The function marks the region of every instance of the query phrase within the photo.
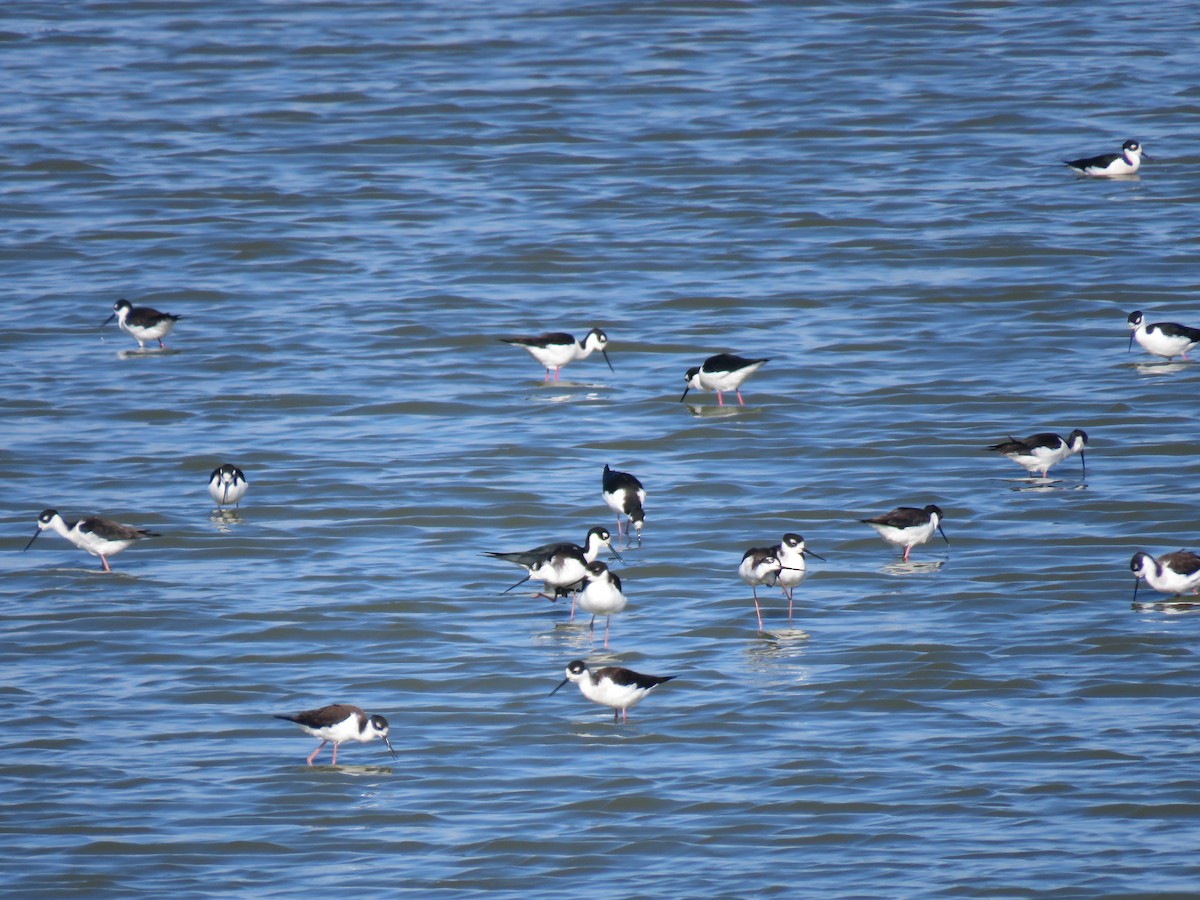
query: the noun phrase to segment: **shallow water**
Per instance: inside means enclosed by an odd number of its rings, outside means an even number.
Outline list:
[[[1196,611],[1184,605],[1132,607],[1131,554],[1199,547],[1194,503],[1197,367],[1127,351],[1129,311],[1197,326],[1197,12],[1185,4],[1045,7],[742,3],[437,5],[433,4],[10,4],[0,21],[9,113],[1,160],[9,327],[0,334],[6,560],[0,594],[8,707],[0,846],[20,864],[0,892],[15,895],[293,895],[314,890],[539,896],[1108,896],[1194,894],[1198,882]],[[644,542],[616,566],[630,600],[604,653],[564,606],[505,589],[521,571],[483,556],[616,525],[599,496],[603,464],[638,474],[649,492]],[[273,715],[341,700],[389,717],[397,761],[379,744],[342,746],[338,767],[303,765],[315,742]],[[815,551],[791,628],[778,590],[760,589],[768,633],[759,634],[737,561],[792,530]],[[674,676],[618,725],[571,687],[547,697],[572,658]],[[162,533],[113,559],[114,577],[51,532],[20,553],[47,505],[71,518],[98,513]],[[615,375],[597,355],[566,367],[557,385],[503,335],[604,327]],[[1087,474],[1073,457],[1040,480],[982,448],[1014,433],[1088,431]],[[905,565],[859,518],[926,502],[944,508],[949,547],[935,537]],[[771,359],[733,405],[683,389],[683,371],[719,351]],[[105,319],[118,296],[181,315],[165,351],[144,352]],[[1076,179],[1057,160],[1114,150],[1136,136],[1157,159],[1132,179]],[[209,470],[227,460],[244,468],[252,486],[240,510],[215,515],[205,489]]]

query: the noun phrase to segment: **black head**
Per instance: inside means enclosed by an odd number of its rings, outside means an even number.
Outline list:
[[[371,715],[367,721],[368,728],[382,739],[395,759],[397,755],[388,738],[389,730],[389,724],[383,716],[379,715]]]
[[[681,401],[685,398],[689,390],[693,385],[693,381],[698,375],[700,371],[700,367],[692,367],[687,370],[685,374],[685,389],[679,400]]]
[[[601,576],[609,570],[605,563],[599,560],[597,560],[587,565],[586,570],[590,576],[597,578]]]
[[[1124,141],[1122,148],[1125,152],[1138,152],[1140,149],[1140,145],[1138,141],[1131,139]]]
[[[1148,554],[1140,550],[1132,556],[1130,568],[1135,577],[1135,585],[1133,597],[1133,601],[1136,602],[1139,585],[1147,566],[1152,570],[1156,568],[1156,564],[1153,558]]]
[[[23,552],[29,548],[40,534],[45,527],[58,515],[57,511],[53,509],[45,509],[39,516],[37,522],[37,526],[32,536],[23,549]]]
[[[607,355],[606,346],[609,340],[605,332],[599,328],[592,328],[590,332],[585,336],[583,343],[583,347],[594,346],[599,349],[609,368],[615,373],[610,360]]]
[[[924,507],[924,511],[929,514],[937,516],[937,529],[945,541],[949,546],[949,541],[942,528],[941,522],[944,518],[944,514],[940,508],[933,504],[929,504]]]
[[[551,696],[569,682],[577,680],[587,671],[586,664],[581,660],[576,660],[569,663],[565,671],[566,676],[550,693]]]
[[[1136,330],[1144,324],[1144,318],[1143,314],[1140,310],[1130,313],[1127,319],[1129,329],[1131,330],[1127,351],[1131,350],[1135,337]]]
[[[601,542],[607,542],[611,540],[611,532],[606,527],[600,526],[595,526],[589,530],[589,534],[595,534]]]

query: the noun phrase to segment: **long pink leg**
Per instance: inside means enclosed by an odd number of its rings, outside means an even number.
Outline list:
[[[723,401],[722,394],[719,390],[717,393],[718,397],[718,404],[719,406],[723,406]]]
[[[323,740],[321,743],[306,760],[308,766],[312,766],[315,758],[328,742],[327,740]],[[335,746],[335,756],[336,754],[336,744]]]
[[[548,368],[547,367],[544,378],[544,382],[549,382],[550,380],[550,369]]]
[[[555,374],[554,381],[557,382],[559,381],[559,377],[560,367],[556,367],[555,370]]]
[[[595,616],[593,615],[589,624],[589,635],[590,639],[594,642],[594,624]]]
[[[333,751],[332,756],[331,765],[336,765],[336,761],[338,748],[338,743],[334,741],[333,747]]]
[[[735,393],[738,399],[739,405],[744,405],[744,401],[739,391],[741,390],[735,389]]]
[[[102,562],[103,571],[107,573],[111,573],[111,570],[107,561],[104,555],[99,555]]]
[[[604,648],[608,648],[609,630],[609,625],[612,617],[606,617],[606,621],[604,643]]]
[[[910,552],[913,546],[910,545],[905,547],[902,558],[903,561],[908,561]]]
[[[758,621],[759,631],[764,631],[763,626],[760,609],[757,600],[756,591],[756,587],[752,585],[752,591],[753,593],[757,619]]]

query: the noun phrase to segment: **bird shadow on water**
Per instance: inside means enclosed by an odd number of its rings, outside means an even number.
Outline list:
[[[366,764],[345,765],[341,764],[332,765],[327,763],[322,765],[318,763],[312,766],[302,765],[293,766],[292,768],[301,771],[312,771],[331,772],[359,777],[366,776],[391,775],[395,774],[393,767],[388,765]]]
[[[1194,600],[1189,599],[1146,601],[1135,601],[1131,603],[1131,609],[1136,612],[1159,612],[1169,615],[1183,615],[1200,611],[1200,597]]]
[[[236,510],[218,508],[213,510],[210,515],[209,520],[216,528],[219,532],[228,533],[232,530],[231,526],[245,524],[245,518]]]
[[[912,561],[899,561],[885,565],[878,570],[884,574],[901,576],[912,575],[929,574],[942,569],[948,560],[947,559],[916,562]]]
[[[1043,493],[1066,491],[1086,490],[1088,486],[1086,482],[1071,483],[1061,479],[1037,478],[1025,478],[1021,479],[1002,479],[1003,482],[1010,485],[1009,490],[1014,492]]]
[[[757,636],[763,640],[752,647],[763,647],[773,651],[779,651],[791,645],[810,639],[810,634],[790,625],[777,630],[765,629],[757,632]]]
[[[1144,376],[1158,376],[1176,373],[1191,368],[1191,361],[1169,361],[1138,363],[1131,364],[1137,374]]]
[[[709,405],[701,406],[690,404],[684,404],[689,413],[695,417],[704,418],[723,418],[761,414],[761,410],[757,407],[737,406],[732,404],[720,405]]]
[[[146,358],[162,356],[181,355],[183,351],[172,348],[143,348],[145,349],[127,350],[122,350],[117,352],[117,358],[122,360],[140,358]]]
[[[75,566],[77,567],[60,566],[55,567],[37,569],[35,573],[39,575],[70,576],[80,578],[84,577],[99,576],[105,578],[114,578],[135,581],[140,580],[139,575],[114,569],[108,573],[98,566],[94,567]]]

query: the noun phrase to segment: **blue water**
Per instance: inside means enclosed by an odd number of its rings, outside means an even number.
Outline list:
[[[298,896],[315,892],[544,897],[1192,896],[1200,891],[1196,615],[1188,604],[1132,606],[1131,554],[1200,548],[1191,485],[1197,481],[1197,365],[1128,351],[1127,313],[1197,326],[1198,10],[1187,4],[639,4],[149,3],[9,3],[0,16],[7,114],[0,158],[8,326],[0,335],[3,693],[3,896]],[[567,608],[508,588],[521,571],[483,556],[616,526],[599,493],[603,465],[635,473],[648,489],[645,541],[614,564],[630,599],[604,652]],[[273,716],[343,700],[388,717],[396,760],[379,743],[342,745],[336,767],[303,765],[316,742]],[[765,632],[736,570],[743,552],[791,530],[816,551],[790,628],[778,589],[760,588]],[[571,686],[548,696],[572,658],[672,676],[620,725]],[[113,559],[114,576],[51,532],[23,550],[46,506],[72,519],[96,513],[160,533]],[[503,336],[599,326],[610,335],[611,373],[598,355],[565,367],[557,384]],[[1073,457],[1040,482],[984,448],[1016,433],[1088,431],[1087,471]],[[944,508],[946,536],[916,549],[909,567],[859,519],[926,502]],[[733,405],[683,390],[683,371],[720,351],[770,359]],[[101,323],[119,296],[182,316],[160,353]],[[1132,136],[1156,158],[1132,179],[1077,179],[1059,161],[1115,150]],[[239,510],[216,514],[205,490],[209,472],[224,461],[244,468],[251,487]]]

